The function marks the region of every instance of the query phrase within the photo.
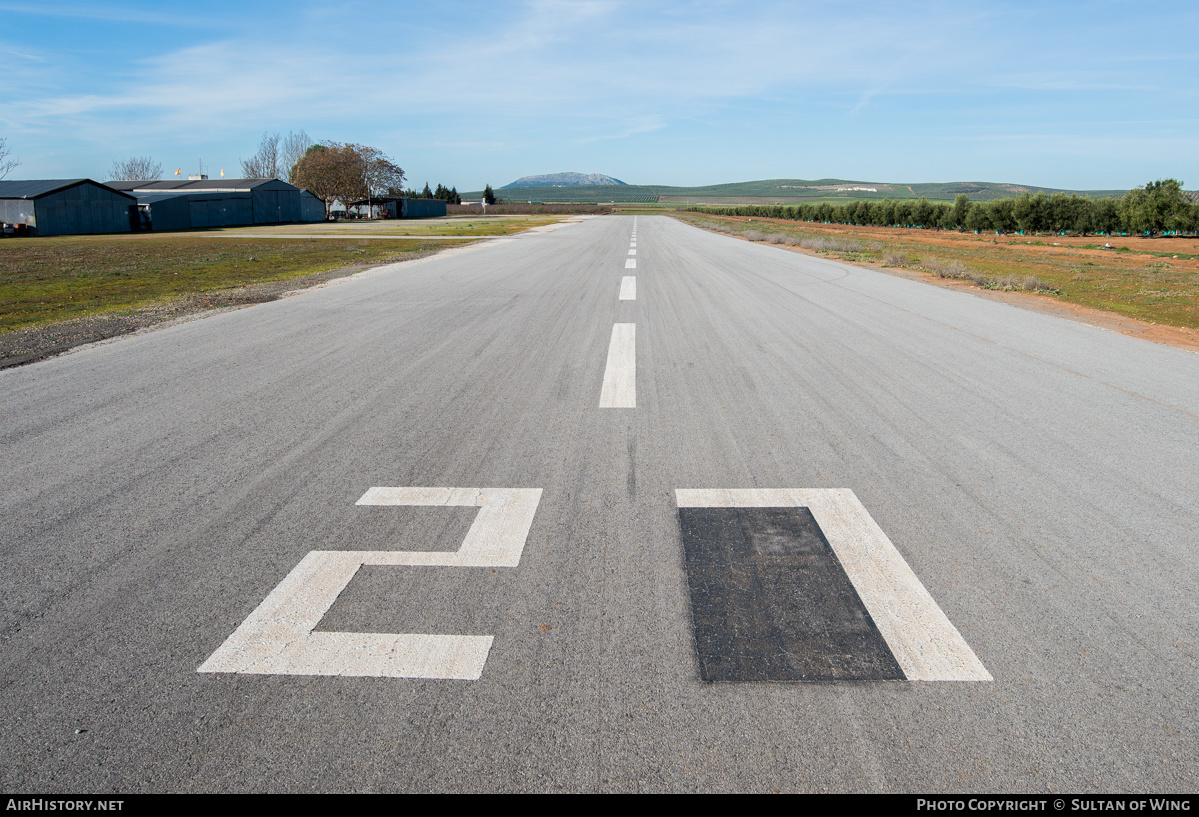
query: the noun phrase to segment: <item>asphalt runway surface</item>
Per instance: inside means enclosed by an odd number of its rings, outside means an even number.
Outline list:
[[[1199,355],[898,277],[702,231],[667,218],[606,216],[370,271],[318,289],[0,372],[0,639],[0,788],[7,792],[276,791],[674,791],[1143,792],[1199,790]]]

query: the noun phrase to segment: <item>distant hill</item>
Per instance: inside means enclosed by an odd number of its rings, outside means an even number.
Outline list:
[[[1026,185],[988,182],[890,183],[835,179],[772,179],[689,187],[657,185],[631,185],[608,177],[570,173],[523,177],[502,188],[502,198],[510,202],[534,201],[551,202],[612,202],[677,204],[786,204],[813,201],[835,201],[927,198],[934,201],[952,201],[958,194],[966,193],[973,202],[1017,196],[1024,192],[1075,193],[1092,197],[1121,197],[1127,190],[1064,190]],[[596,178],[609,179],[605,184],[583,181]],[[480,193],[462,193],[464,198],[482,197]]]
[[[601,174],[585,174],[574,172],[565,172],[522,177],[499,189],[506,189],[524,187],[593,186],[615,186],[626,185],[623,181]]]

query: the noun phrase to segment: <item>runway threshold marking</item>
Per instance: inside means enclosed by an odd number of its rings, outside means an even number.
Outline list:
[[[636,408],[635,370],[635,335],[636,325],[632,323],[618,323],[613,326],[602,385],[599,406],[603,408]]]
[[[853,617],[854,594],[907,681],[989,681],[993,678],[853,492],[847,489],[677,489],[676,500],[683,529],[687,559],[701,669],[707,680],[811,680],[887,678],[886,660],[869,646],[869,628]],[[858,655],[826,656],[824,671],[817,656],[791,656],[787,652],[814,625],[802,619],[823,613],[798,605],[795,580],[808,581],[797,574],[823,560],[825,575],[835,578],[822,548],[826,546],[852,586],[853,593],[822,589],[842,612],[839,619],[817,622],[816,629],[831,627],[841,632],[829,643],[859,645]],[[748,587],[740,599],[705,598],[711,583],[720,577],[714,565],[722,558],[726,584]],[[691,510],[766,509],[779,512],[802,508],[810,512],[811,524],[800,514],[697,513]],[[776,609],[764,610],[746,607],[755,596],[757,608],[774,604]],[[726,554],[717,558],[704,555],[707,550]],[[742,670],[725,670],[721,667],[740,664]],[[701,644],[701,628],[717,633],[704,635]],[[742,624],[749,631],[733,633]]]
[[[624,301],[632,301],[636,300],[636,276],[623,276],[622,279],[619,294],[619,300]]]
[[[517,567],[542,493],[541,489],[372,487],[356,502],[360,505],[423,506],[474,506],[480,509],[457,552],[388,551],[310,551],[197,671],[203,673],[362,676],[476,680],[481,676],[494,636],[482,635],[313,632],[323,617],[362,566]]]

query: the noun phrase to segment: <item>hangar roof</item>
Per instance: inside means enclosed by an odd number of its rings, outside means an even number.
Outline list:
[[[0,199],[32,199],[85,182],[97,183],[85,178],[77,179],[39,180],[0,180]]]
[[[168,180],[141,180],[108,182],[107,186],[123,191],[154,192],[162,192],[173,191],[178,193],[199,192],[245,192],[268,184],[275,189],[295,189],[294,186],[277,179],[206,179],[202,180],[170,179]]]

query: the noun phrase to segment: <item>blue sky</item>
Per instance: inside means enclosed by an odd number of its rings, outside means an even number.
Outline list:
[[[1078,189],[1127,188],[1170,176],[1199,189],[1199,4],[1192,2],[793,2],[781,3],[584,1],[371,3],[139,2],[0,2],[0,132],[22,164],[9,178],[107,177],[113,160],[147,154],[173,169],[240,175],[240,159],[252,156],[264,131],[304,130],[312,137],[378,146],[403,167],[414,185],[445,183],[463,191],[503,185],[522,175],[567,171],[606,173],[631,183],[697,185],[767,178],[837,178],[898,182],[989,180]]]

